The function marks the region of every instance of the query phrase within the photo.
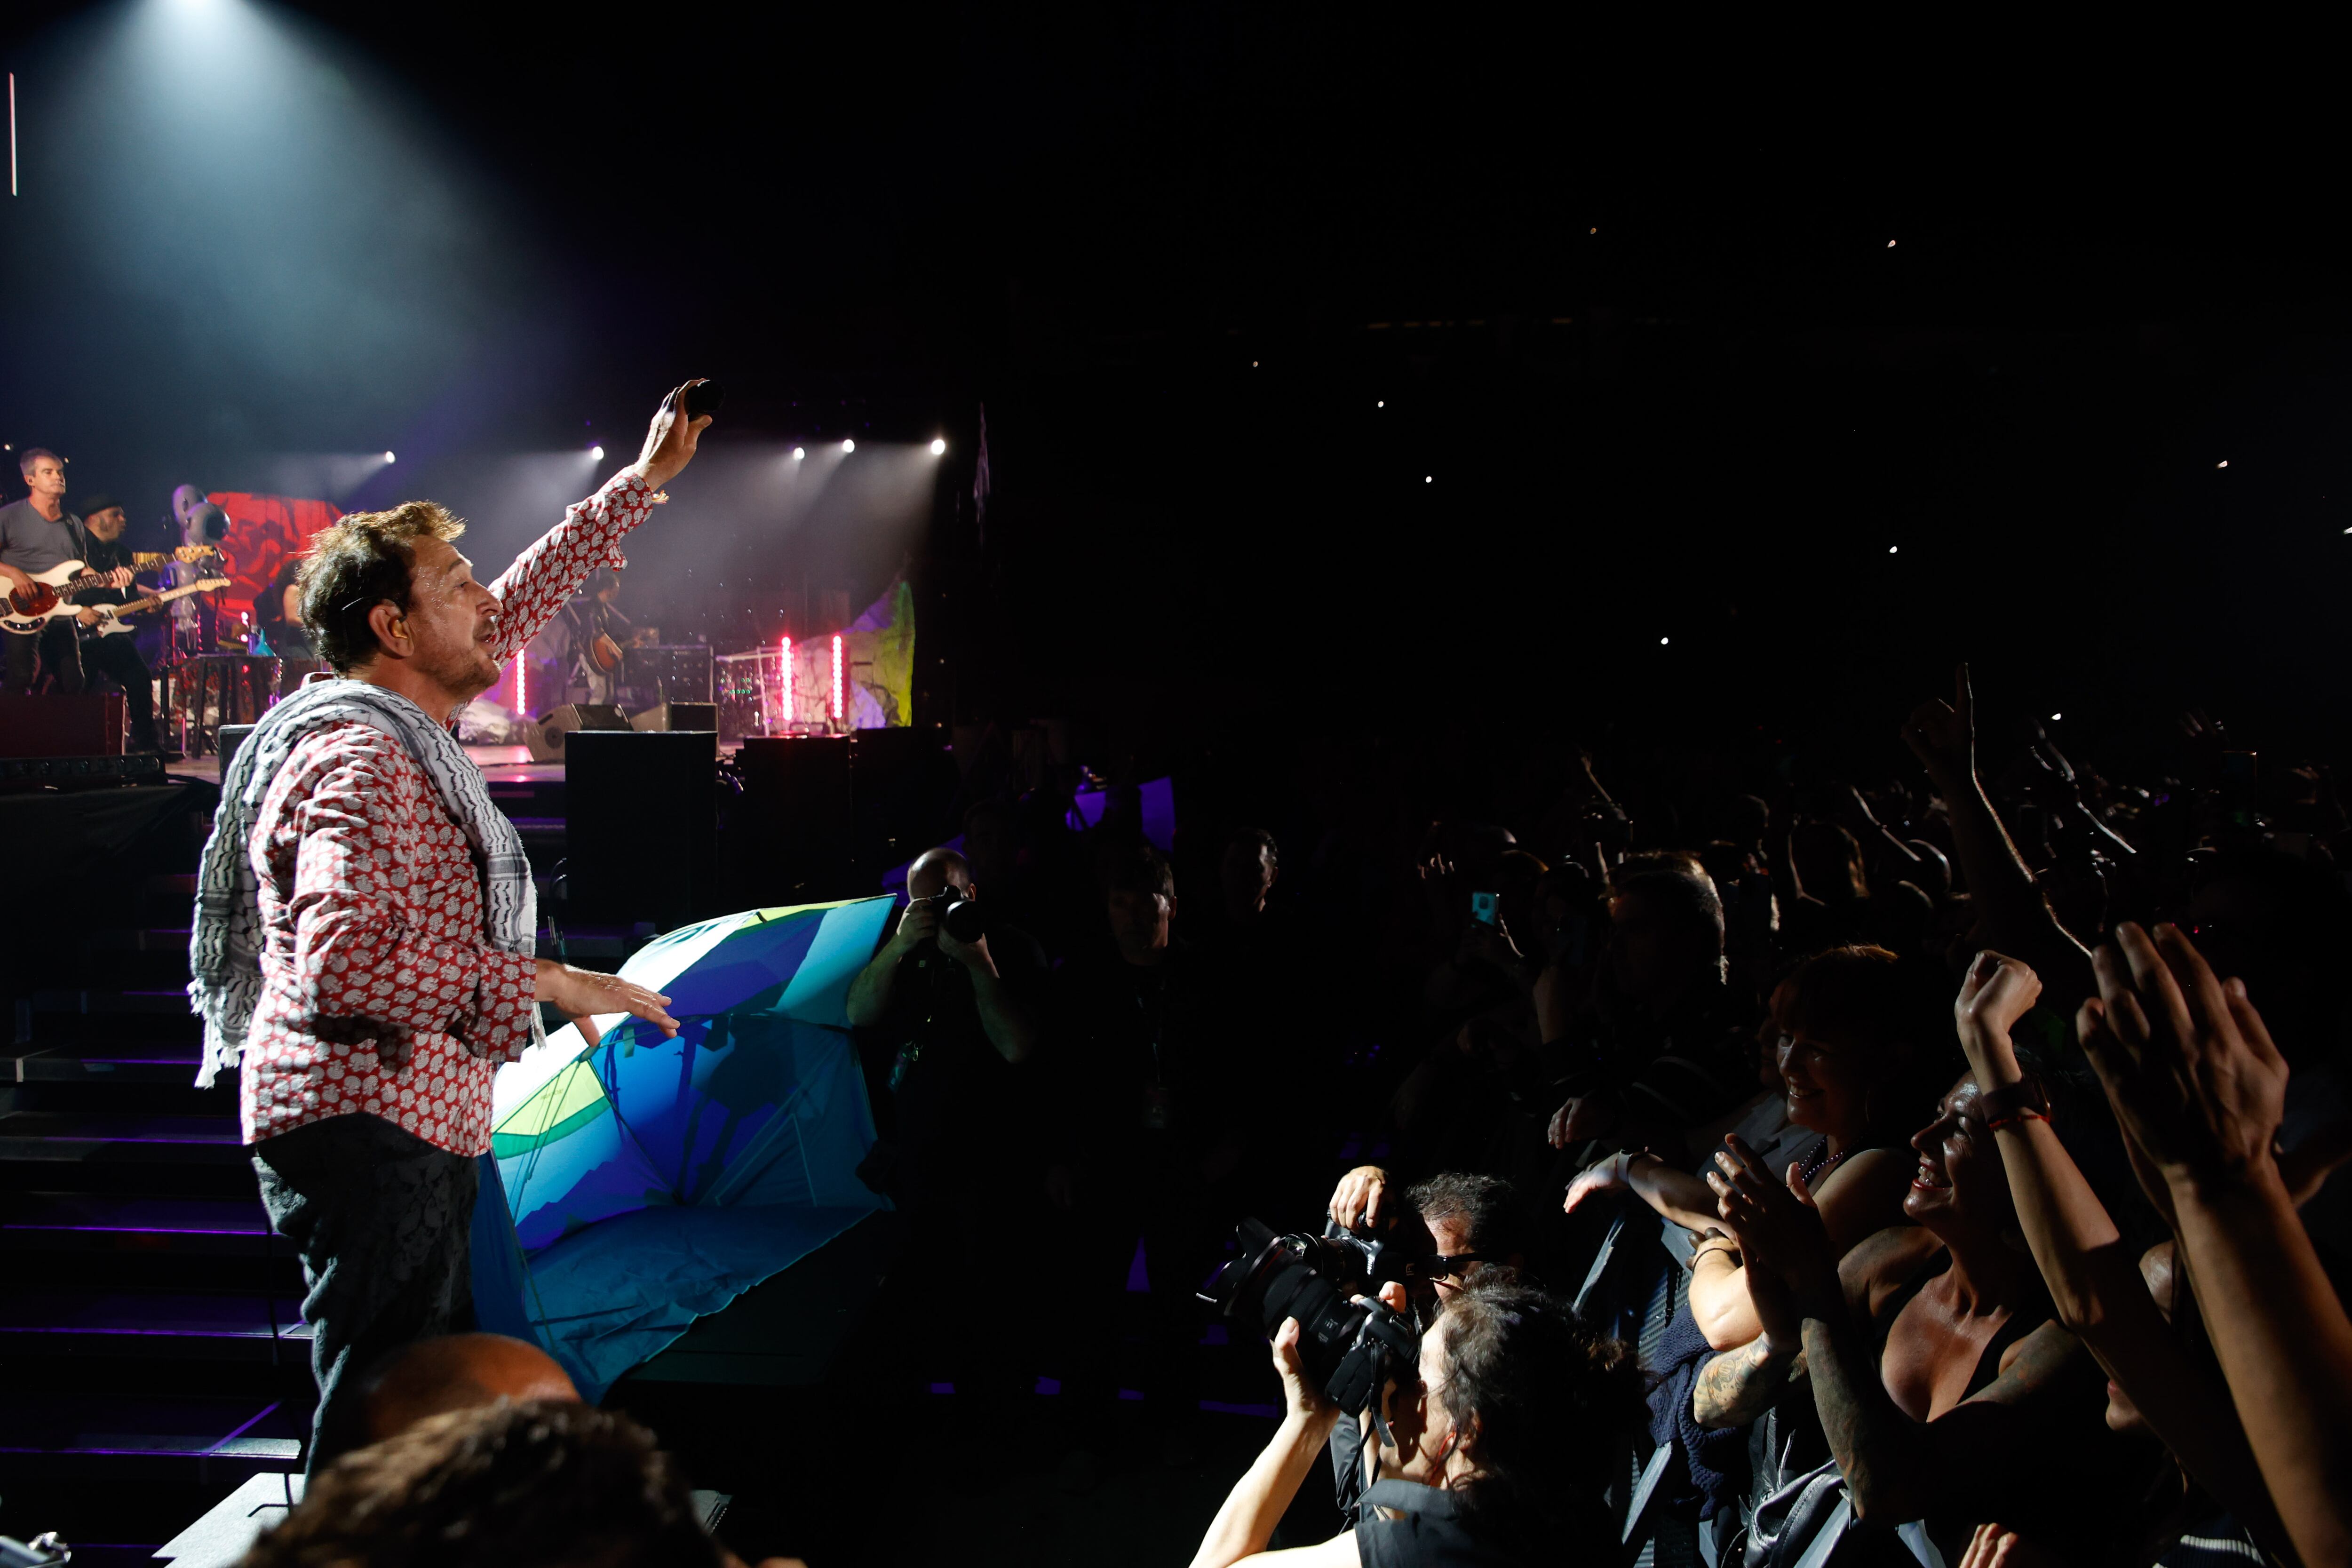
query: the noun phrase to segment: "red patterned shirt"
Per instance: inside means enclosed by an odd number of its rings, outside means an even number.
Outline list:
[[[266,942],[261,963],[264,983],[244,1050],[240,1099],[244,1139],[248,1144],[337,1114],[373,1113],[448,1152],[471,1156],[488,1150],[494,1071],[530,1042],[536,960],[498,951],[486,941],[481,876],[469,844],[424,771],[396,739],[356,721],[321,728],[295,745],[265,796],[249,843]],[[649,514],[652,498],[642,479],[618,477],[521,554],[491,588],[503,605],[494,655],[503,664],[534,637],[595,568],[624,565],[618,541]],[[386,1024],[410,1031],[411,1054],[397,1069],[386,1067],[375,1043]]]

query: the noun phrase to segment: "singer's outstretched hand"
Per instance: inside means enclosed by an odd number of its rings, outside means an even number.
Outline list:
[[[695,454],[699,435],[713,420],[709,414],[688,420],[684,415],[688,391],[706,378],[696,378],[676,388],[667,395],[653,418],[636,468],[649,486],[658,489],[686,468]]]

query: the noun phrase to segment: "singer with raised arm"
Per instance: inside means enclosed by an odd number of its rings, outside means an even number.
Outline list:
[[[272,1226],[301,1256],[320,1404],[308,1461],[311,1472],[364,1438],[355,1417],[358,1374],[399,1345],[472,1326],[468,1241],[478,1155],[489,1149],[493,1075],[539,1036],[539,1003],[551,1003],[593,1035],[590,1015],[629,1012],[675,1034],[665,997],[615,978],[536,958],[536,900],[521,843],[447,726],[596,570],[622,565],[621,540],[650,514],[655,491],[686,468],[710,417],[689,416],[686,384],[656,414],[640,458],[568,513],[486,589],[456,545],[464,523],[426,500],[344,518],[317,538],[299,582],[302,622],[334,677],[307,686],[272,709],[236,755],[203,859],[191,949],[192,996],[206,1025],[203,1085],[223,1069],[239,1072],[241,1121]]]

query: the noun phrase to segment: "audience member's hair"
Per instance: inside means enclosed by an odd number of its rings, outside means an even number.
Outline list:
[[[1176,894],[1172,869],[1168,861],[1150,844],[1122,847],[1106,853],[1099,862],[1102,880],[1106,890],[1149,893],[1171,898]]]
[[[301,616],[322,658],[340,674],[370,665],[378,651],[378,642],[368,618],[376,605],[390,602],[404,614],[411,608],[412,574],[415,542],[428,537],[452,542],[465,531],[465,523],[435,502],[408,502],[392,510],[348,515],[316,536],[298,579],[301,589]]]
[[[1238,829],[1228,837],[1225,847],[1227,850],[1240,847],[1248,846],[1263,848],[1268,865],[1278,868],[1280,861],[1279,848],[1274,835],[1270,831],[1261,827]]]
[[[62,468],[64,460],[54,452],[45,447],[33,447],[26,449],[19,455],[20,473],[28,479],[38,460],[45,458],[57,463]]]
[[[1647,1417],[1642,1376],[1633,1345],[1600,1335],[1561,1301],[1522,1284],[1480,1279],[1450,1295],[1443,1319],[1444,1375],[1436,1395],[1457,1428],[1476,1431],[1470,1453],[1480,1473],[1457,1494],[1486,1535],[1543,1547],[1542,1556],[1570,1560],[1614,1538],[1613,1518],[1601,1495],[1613,1478],[1624,1438]]]
[[[1940,988],[1941,977],[1906,964],[1892,952],[1871,944],[1832,947],[1801,962],[1772,994],[1773,1023],[1784,1032],[1870,1051],[1881,1065],[1867,1095],[1872,1135],[1899,1142],[1926,1122],[1938,1096],[1965,1066]]]
[[[723,1554],[699,1524],[686,1487],[647,1432],[625,1417],[572,1402],[502,1403],[430,1417],[389,1440],[346,1454],[312,1480],[302,1501],[247,1552],[242,1568],[719,1568]]]
[[[1610,893],[1613,898],[1639,894],[1654,901],[1695,944],[1710,943],[1718,956],[1723,947],[1725,922],[1722,904],[1715,884],[1696,860],[1688,855],[1667,852],[1647,852],[1626,857],[1610,873]]]
[[[1489,1175],[1465,1173],[1443,1173],[1425,1179],[1408,1189],[1407,1199],[1426,1221],[1458,1221],[1472,1251],[1498,1261],[1525,1249],[1516,1193],[1507,1182]]]

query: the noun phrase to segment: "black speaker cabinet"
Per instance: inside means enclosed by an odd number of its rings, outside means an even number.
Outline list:
[[[713,702],[667,701],[630,716],[630,726],[638,731],[717,731],[719,727],[719,707]]]
[[[635,923],[646,921],[664,930],[721,911],[716,840],[717,735],[715,731],[664,732],[583,729],[572,731],[566,741],[568,905],[573,920]]]
[[[754,906],[804,902],[852,896],[869,889],[856,885],[854,872],[851,742],[846,736],[748,737],[738,754],[744,791],[734,810],[729,859],[743,904]]]
[[[619,706],[601,704],[565,704],[556,709],[546,720],[530,728],[525,734],[534,762],[563,761],[566,756],[566,736],[577,731],[629,731],[631,722]]]

